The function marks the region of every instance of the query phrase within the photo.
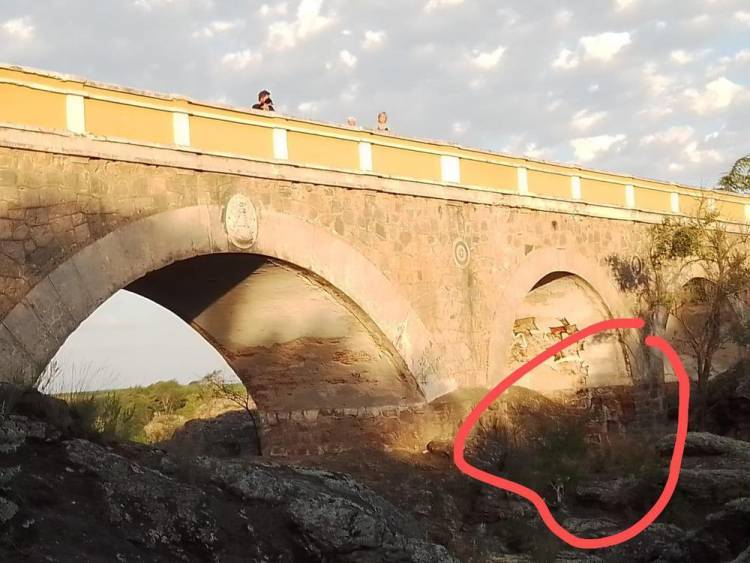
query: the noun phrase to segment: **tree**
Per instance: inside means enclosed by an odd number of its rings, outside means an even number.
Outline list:
[[[223,376],[219,370],[209,373],[200,380],[201,387],[206,390],[205,394],[206,398],[211,397],[216,398],[227,399],[245,411],[252,421],[255,428],[257,443],[257,451],[261,453],[260,432],[260,428],[258,419],[256,406],[253,400],[242,383],[233,383],[226,380]]]
[[[652,226],[648,231],[645,270],[634,286],[647,321],[647,330],[652,334],[663,332],[670,317],[676,320],[685,335],[684,339],[696,363],[697,388],[696,407],[697,422],[701,424],[705,409],[706,386],[713,372],[715,354],[731,342],[743,342],[745,330],[741,322],[741,315],[737,315],[732,306],[750,286],[750,238],[747,232],[730,232],[727,225],[719,220],[718,212],[704,198],[693,216],[685,219],[666,218],[661,224]],[[686,286],[680,283],[688,272],[697,272],[699,281]],[[696,315],[695,304],[700,306],[700,315]]]
[[[732,169],[728,174],[722,177],[719,183],[722,189],[735,192],[744,193],[750,193],[750,154],[737,160]]]

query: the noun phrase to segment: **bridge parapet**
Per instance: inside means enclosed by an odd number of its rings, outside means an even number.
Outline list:
[[[690,215],[707,193],[697,188],[467,148],[435,141],[412,139],[365,130],[207,103],[178,96],[145,92],[17,67],[0,66],[0,122],[6,126],[36,127],[48,130],[64,130],[72,133],[139,145],[165,146],[191,152],[266,162],[281,162],[300,166],[486,191],[528,196],[542,200],[581,203],[607,208],[636,210],[665,215]],[[750,219],[750,200],[745,196],[723,192],[711,192],[710,196],[724,220],[731,223],[747,223]]]

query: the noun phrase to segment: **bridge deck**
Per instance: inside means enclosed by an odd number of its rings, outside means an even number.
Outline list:
[[[442,142],[412,139],[355,128],[206,103],[179,96],[145,92],[17,67],[0,66],[0,123],[57,130],[143,145],[165,146],[205,154],[237,157],[255,161],[288,163],[300,166],[436,184],[622,209],[630,209],[667,215],[692,213],[707,192],[696,188],[462,147]],[[710,196],[725,221],[743,224],[750,219],[750,200],[745,196],[723,192],[711,192]]]

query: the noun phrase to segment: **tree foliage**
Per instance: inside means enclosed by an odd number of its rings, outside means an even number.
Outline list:
[[[644,269],[637,282],[630,285],[639,298],[642,315],[647,318],[649,332],[655,335],[665,331],[668,319],[673,318],[682,330],[684,342],[691,352],[696,364],[699,406],[705,396],[705,387],[714,370],[714,360],[717,352],[731,342],[745,344],[747,332],[741,305],[741,295],[750,288],[750,238],[745,230],[731,229],[719,219],[719,215],[709,200],[703,199],[692,217],[679,219],[667,218],[662,223],[649,228],[643,255]]]
[[[739,159],[734,165],[731,171],[720,179],[719,184],[722,189],[735,192],[744,193],[750,193],[750,154]]]

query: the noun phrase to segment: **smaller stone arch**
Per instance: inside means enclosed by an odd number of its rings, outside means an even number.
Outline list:
[[[486,381],[487,386],[493,385],[505,375],[504,371],[509,364],[513,337],[513,328],[520,306],[534,287],[548,276],[560,273],[574,276],[582,281],[599,300],[610,318],[631,316],[624,300],[617,288],[608,269],[597,263],[595,259],[570,250],[550,248],[534,250],[525,257],[520,265],[509,276],[505,291],[501,295],[496,306],[492,333],[490,337]]]

